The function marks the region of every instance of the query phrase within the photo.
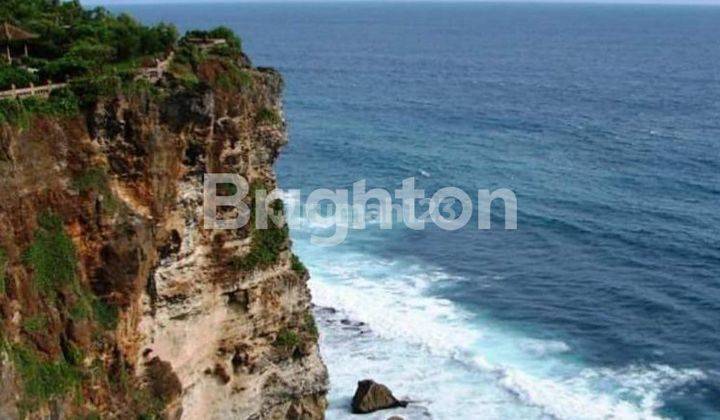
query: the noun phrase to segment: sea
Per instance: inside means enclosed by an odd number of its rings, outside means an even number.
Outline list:
[[[281,188],[302,190],[301,200],[316,188],[343,189],[365,179],[369,188],[397,189],[410,177],[429,195],[445,186],[458,187],[477,200],[477,190],[511,189],[517,199],[517,230],[505,229],[503,204],[493,203],[491,229],[479,229],[475,211],[467,226],[451,232],[429,224],[423,231],[397,225],[388,230],[370,222],[364,230],[350,230],[343,244],[327,248],[310,241],[333,230],[300,216],[292,224],[293,247],[312,273],[310,284],[321,336],[321,352],[330,372],[328,419],[354,419],[348,408],[358,380],[370,378],[388,385],[397,396],[413,401],[408,407],[356,418],[385,419],[395,414],[410,419],[720,419],[720,7],[702,6],[435,2],[199,3],[116,6],[146,22],[169,21],[183,30],[226,25],[237,31],[255,65],[276,67],[285,78],[284,110],[290,139],[276,166]]]

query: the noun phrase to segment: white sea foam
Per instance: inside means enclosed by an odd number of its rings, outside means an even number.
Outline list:
[[[556,340],[525,339],[520,344],[521,348],[531,354],[538,356],[544,356],[554,354],[570,352],[570,347],[564,342]]]
[[[300,241],[300,251],[314,276],[310,284],[316,306],[335,308],[333,314],[320,312],[323,354],[329,366],[332,386],[329,419],[352,417],[347,411],[348,399],[354,391],[355,381],[368,377],[387,382],[398,394],[420,402],[405,410],[395,410],[410,419],[429,415],[435,418],[482,418],[637,419],[659,418],[655,411],[662,406],[662,392],[701,378],[703,373],[696,370],[680,370],[665,366],[631,366],[624,369],[593,368],[571,360],[572,348],[562,341],[530,338],[496,326],[464,310],[451,301],[431,295],[428,291],[439,282],[452,280],[452,276],[439,270],[366,255],[335,251],[315,253]],[[383,413],[379,418],[386,418],[393,413]]]

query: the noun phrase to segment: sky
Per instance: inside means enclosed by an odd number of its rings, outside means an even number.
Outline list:
[[[720,0],[490,0],[494,2],[525,2],[540,3],[544,2],[567,3],[606,3],[611,4],[622,3],[645,4],[685,4],[708,5],[716,5],[720,6]],[[88,6],[101,5],[109,6],[113,5],[132,4],[166,4],[189,3],[228,3],[233,2],[237,3],[244,2],[280,2],[284,1],[301,2],[304,0],[81,0],[81,3]],[[356,0],[318,0],[330,2],[354,1]],[[448,1],[459,1],[457,0],[426,0],[431,1],[445,2]],[[462,1],[484,1],[482,0],[459,0]],[[413,1],[411,0],[389,0],[391,1]],[[379,2],[388,1],[388,0],[374,0]],[[310,1],[319,1],[317,0],[307,0]]]

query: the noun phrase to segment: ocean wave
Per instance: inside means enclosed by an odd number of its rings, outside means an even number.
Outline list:
[[[505,418],[509,414],[496,406],[507,405],[508,395],[515,403],[515,410],[525,409],[522,418],[589,419],[649,419],[662,418],[656,412],[663,404],[662,395],[670,389],[703,379],[703,372],[692,369],[676,369],[666,365],[632,366],[620,369],[586,366],[570,358],[572,348],[563,341],[529,338],[477,318],[451,301],[430,295],[429,290],[440,279],[446,281],[453,278],[441,270],[362,255],[343,254],[342,265],[319,261],[340,256],[325,255],[306,258],[314,275],[310,283],[315,305],[334,308],[337,317],[349,320],[346,324],[332,323],[320,324],[323,334],[336,334],[331,330],[341,324],[346,330],[353,323],[364,326],[361,335],[366,341],[371,334],[375,341],[361,357],[387,359],[383,369],[390,369],[389,380],[393,382],[392,365],[408,363],[405,356],[384,354],[383,346],[409,346],[429,359],[441,357],[449,365],[460,366],[452,383],[444,384],[463,397],[488,410],[487,418]],[[444,396],[442,404],[436,404],[437,394],[417,386],[399,388],[408,398],[427,401],[428,411],[436,418],[450,418],[447,405],[461,404],[458,400]],[[482,393],[469,389],[457,390],[465,380],[477,387],[478,379],[484,382]],[[435,371],[426,371],[427,381],[434,374],[442,376],[441,367],[437,366]],[[341,392],[345,395],[353,395],[351,380]],[[331,377],[333,373],[333,361],[329,360]],[[422,363],[418,362],[414,368],[419,370]],[[342,340],[331,345],[342,345]],[[374,372],[381,377],[384,372]]]

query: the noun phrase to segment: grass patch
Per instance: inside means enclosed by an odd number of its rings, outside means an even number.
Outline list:
[[[263,108],[256,114],[256,121],[258,124],[271,125],[273,126],[278,125],[282,122],[282,120],[279,114],[276,110],[269,108]]]
[[[94,190],[94,191],[103,192],[107,189],[107,181],[108,177],[104,168],[98,167],[94,167],[86,170],[73,179],[73,187],[82,193]]]
[[[169,67],[168,72],[172,74],[175,79],[183,86],[191,89],[195,87],[199,84],[199,80],[193,69],[189,63],[183,63],[176,59],[171,62]]]
[[[25,255],[25,260],[32,268],[34,272],[33,278],[36,286],[40,292],[53,294],[64,285],[70,284],[74,281],[76,272],[76,256],[74,244],[64,230],[62,222],[58,216],[51,213],[43,213],[38,220],[40,227],[36,230],[34,240]]]
[[[271,222],[267,229],[254,230],[252,233],[251,246],[250,252],[246,255],[233,260],[233,268],[240,271],[250,271],[256,268],[266,268],[277,262],[279,254],[285,246],[288,238],[288,226],[278,227]]]
[[[285,328],[280,331],[277,336],[273,344],[276,347],[286,351],[291,351],[300,343],[300,339],[297,333]]]
[[[49,98],[44,98],[36,96],[19,99],[6,99],[0,100],[0,124],[8,124],[18,126],[25,128],[29,127],[33,116],[62,117],[71,117],[79,114],[79,102],[77,97],[70,89],[61,89],[52,93]]]
[[[119,204],[111,192],[108,184],[109,178],[107,171],[104,167],[91,167],[74,177],[72,183],[74,188],[83,194],[93,191],[99,193],[103,199],[103,209],[110,213],[114,213],[118,208]]]
[[[267,188],[258,182],[252,182],[250,189],[250,196],[253,201],[251,218],[249,224],[253,229],[251,236],[250,252],[246,255],[242,257],[236,257],[230,262],[233,269],[240,271],[250,271],[256,268],[266,268],[276,263],[280,253],[286,247],[289,234],[289,229],[286,223],[280,227],[271,221],[265,229],[255,229],[254,214],[258,205],[264,205],[255,201],[255,194],[258,189]],[[273,201],[270,207],[276,213],[283,211],[283,203],[280,199]]]
[[[103,329],[112,330],[116,328],[119,315],[119,311],[117,307],[104,302],[98,297],[91,293],[81,289],[75,292],[79,298],[77,302],[70,308],[69,313],[71,319],[78,320],[93,318]]]
[[[81,380],[81,374],[64,359],[56,361],[49,361],[42,359],[38,353],[21,344],[14,344],[9,347],[11,357],[22,380],[25,400],[22,404],[31,407],[35,407],[39,404],[57,397],[63,396],[78,386]]]
[[[118,321],[118,308],[103,302],[99,298],[95,297],[92,304],[93,312],[96,321],[106,330],[113,330],[116,328]]]
[[[319,336],[318,328],[312,313],[309,312],[305,314],[304,319],[303,326],[303,330],[310,335],[313,339],[317,339]]]
[[[37,76],[22,68],[15,66],[11,66],[4,63],[0,65],[0,90],[9,90],[14,85],[19,88],[27,87],[31,83],[38,84]]]
[[[23,328],[26,332],[31,333],[38,333],[46,329],[48,324],[48,318],[44,315],[40,314],[26,318],[23,322]]]
[[[230,91],[239,87],[242,88],[248,88],[252,87],[253,81],[251,74],[247,71],[240,68],[233,63],[226,63],[226,71],[219,75],[216,80],[216,86],[223,90]]]
[[[120,76],[115,74],[106,74],[102,75],[72,80],[70,85],[72,89],[79,98],[81,98],[80,105],[83,109],[89,107],[103,97],[112,97],[116,95],[121,91],[123,82]]]
[[[307,268],[306,267],[302,262],[297,255],[293,254],[291,256],[291,269],[301,277],[305,276],[308,272]]]
[[[75,303],[69,310],[69,318],[77,321],[89,318],[91,316],[92,310],[90,302],[83,297],[82,295],[78,302]]]

